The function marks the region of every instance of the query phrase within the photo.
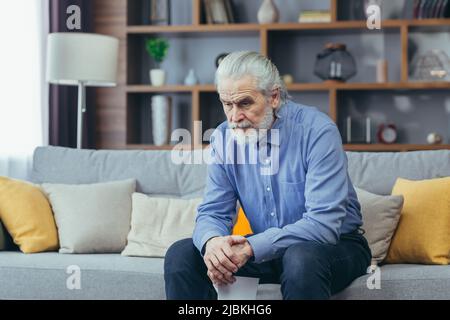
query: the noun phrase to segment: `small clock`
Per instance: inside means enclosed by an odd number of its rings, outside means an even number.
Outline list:
[[[377,134],[378,138],[378,139],[381,143],[390,144],[394,143],[397,139],[397,129],[395,125],[393,124],[389,124],[387,125],[383,124],[379,126]]]

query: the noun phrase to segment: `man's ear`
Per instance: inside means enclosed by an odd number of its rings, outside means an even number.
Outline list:
[[[270,104],[273,109],[275,109],[279,106],[280,102],[280,90],[279,88],[275,88],[274,90],[273,88],[270,99]]]

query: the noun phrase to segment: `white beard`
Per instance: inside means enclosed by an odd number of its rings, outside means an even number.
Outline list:
[[[238,124],[232,123],[228,125],[231,130],[234,139],[239,145],[246,144],[255,144],[267,135],[267,130],[269,130],[272,125],[274,117],[274,110],[270,106],[266,106],[265,115],[260,124],[256,128],[252,128],[250,122],[244,121]],[[247,128],[246,132],[243,131],[244,128]]]

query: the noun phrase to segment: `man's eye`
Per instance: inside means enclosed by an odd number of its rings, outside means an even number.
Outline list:
[[[248,102],[245,102],[241,103],[241,106],[245,108],[245,107],[249,107],[251,104]]]

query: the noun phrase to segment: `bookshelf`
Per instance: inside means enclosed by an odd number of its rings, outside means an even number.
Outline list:
[[[212,128],[225,119],[212,82],[215,69],[212,64],[218,53],[225,52],[229,46],[232,50],[254,50],[270,57],[284,74],[292,70],[296,81],[287,87],[296,102],[315,105],[333,119],[344,134],[343,121],[355,99],[365,105],[365,100],[372,101],[369,108],[364,107],[364,112],[377,112],[399,117],[388,104],[394,96],[419,98],[425,95],[431,97],[434,106],[426,105],[422,107],[430,115],[429,128],[410,129],[401,135],[402,139],[398,144],[386,145],[377,143],[344,145],[345,149],[351,151],[400,151],[450,149],[450,129],[441,133],[444,137],[445,145],[427,145],[423,130],[433,131],[435,121],[441,129],[448,125],[443,122],[443,104],[450,89],[450,82],[416,82],[408,80],[411,63],[410,42],[415,34],[447,33],[450,29],[450,19],[428,19],[418,20],[386,19],[382,21],[382,30],[368,31],[365,21],[349,21],[343,13],[342,3],[346,0],[319,0],[331,11],[332,23],[297,23],[288,19],[275,24],[258,24],[248,12],[257,10],[260,1],[234,0],[235,5],[242,11],[235,24],[219,25],[206,24],[201,0],[175,1],[172,6],[182,5],[184,16],[173,25],[167,26],[145,25],[142,21],[142,9],[146,0],[119,0],[114,4],[107,5],[106,0],[95,0],[96,11],[108,6],[110,12],[106,16],[96,15],[98,30],[121,37],[122,43],[122,62],[121,66],[122,82],[115,95],[123,103],[113,115],[108,111],[106,93],[98,92],[99,122],[104,124],[98,131],[99,148],[152,149],[170,149],[174,146],[153,147],[149,122],[151,97],[156,94],[170,95],[174,100],[174,106],[177,110],[178,118],[173,120],[173,128],[183,128],[190,130],[196,143],[194,147],[204,148],[200,132],[193,132],[193,121],[203,121],[203,129]],[[390,66],[389,83],[376,83],[368,68],[361,68],[359,76],[345,83],[323,82],[313,76],[306,66],[314,64],[315,55],[325,42],[332,41],[354,42],[357,63],[370,56],[369,49],[358,43],[365,43],[373,39],[376,46],[382,46]],[[150,86],[147,75],[152,63],[145,53],[143,47],[143,39],[157,36],[167,37],[172,44],[172,55],[163,67],[170,69],[171,77],[167,85],[160,87]],[[187,62],[197,68],[201,84],[192,86],[181,85]],[[419,111],[416,117],[407,116],[411,123],[423,122],[422,115],[425,111]],[[282,46],[287,46],[293,54],[282,54]],[[302,43],[306,43],[310,49],[303,54]],[[378,106],[374,103],[380,95],[383,106]],[[297,63],[297,53],[305,62]],[[375,127],[371,137],[376,141]],[[434,113],[440,122],[432,119]],[[117,123],[114,128],[108,123]],[[119,118],[125,115],[125,121]]]

